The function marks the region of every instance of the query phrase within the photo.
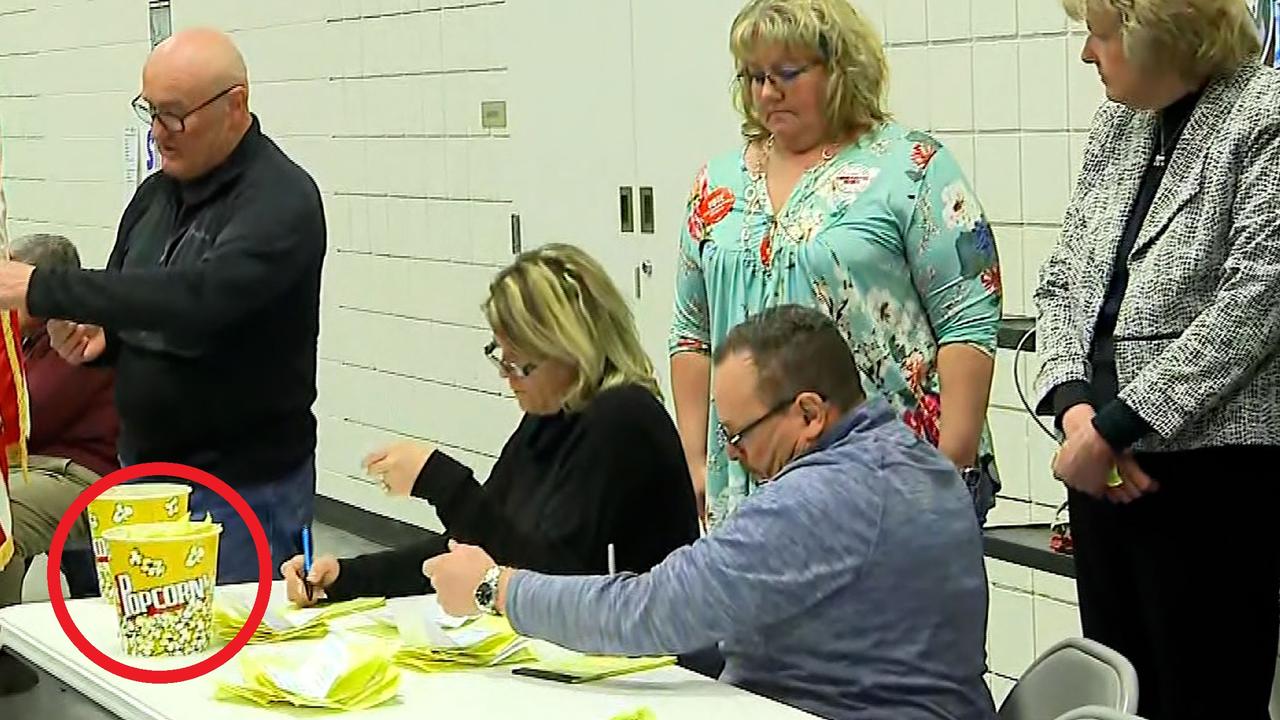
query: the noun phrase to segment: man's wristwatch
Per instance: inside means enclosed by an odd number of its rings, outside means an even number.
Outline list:
[[[502,568],[495,564],[486,571],[481,582],[475,591],[475,601],[480,610],[491,615],[500,615],[497,605],[499,580]]]

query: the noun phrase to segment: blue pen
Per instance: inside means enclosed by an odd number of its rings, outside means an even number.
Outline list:
[[[311,534],[309,526],[302,527],[302,539],[304,559],[304,565],[303,582],[306,589],[308,600],[312,599],[312,588],[308,578],[311,572],[313,559],[312,549]]]

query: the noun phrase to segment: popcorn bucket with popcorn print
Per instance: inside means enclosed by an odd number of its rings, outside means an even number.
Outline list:
[[[103,536],[108,546],[109,564],[123,650],[129,655],[151,657],[190,655],[207,649],[211,641],[213,626],[213,595],[216,582],[218,544],[222,526],[206,518],[203,522],[186,521],[123,525],[106,531]]]
[[[101,596],[109,603],[115,604],[114,590],[107,555],[107,545],[102,535],[105,531],[120,525],[174,521],[185,521],[189,519],[188,505],[191,487],[175,483],[137,483],[121,485],[109,489],[90,503],[87,510],[89,530],[94,554]]]

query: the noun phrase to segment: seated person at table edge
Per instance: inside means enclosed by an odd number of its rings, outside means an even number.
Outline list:
[[[500,567],[479,548],[463,545],[423,564],[446,612],[461,615],[482,610],[507,614],[515,631],[585,652],[625,655],[668,655],[719,641],[726,662],[722,680],[830,719],[993,720],[995,706],[984,682],[987,593],[981,539],[970,496],[953,463],[910,431],[884,400],[865,400],[853,358],[836,325],[822,311],[784,304],[764,311],[732,330],[714,357],[713,392],[728,453],[758,478],[771,478],[708,536],[673,553],[645,575],[620,574],[609,577],[562,577]]]
[[[96,480],[117,469],[116,447],[119,425],[113,398],[113,370],[71,365],[53,351],[43,318],[33,318],[22,309],[18,310],[32,424],[28,447],[30,453],[28,483],[15,474],[10,481],[16,555],[0,574],[0,607],[19,603],[27,562],[35,556],[47,551],[58,522],[76,498]],[[80,269],[80,256],[71,241],[60,235],[36,234],[15,240],[12,257],[42,269]],[[76,521],[70,536],[71,543],[88,540],[87,522],[83,516]]]
[[[9,486],[16,553],[0,573],[0,608],[19,603],[30,559],[47,551],[56,527],[67,508],[93,481],[117,469],[116,446],[119,424],[113,400],[114,372],[110,369],[69,365],[52,348],[43,318],[33,318],[20,308],[18,312],[30,410],[33,423],[29,440],[28,481],[13,475]],[[40,268],[79,269],[80,257],[71,241],[59,235],[35,234],[14,241],[12,258]],[[38,684],[38,675],[13,656],[0,648],[0,697],[24,692]],[[88,542],[87,522],[82,515],[71,529],[70,542]]]
[[[398,443],[366,457],[366,468],[390,493],[424,498],[434,506],[445,529],[409,546],[347,559],[316,557],[310,578],[315,599],[423,594],[432,589],[420,570],[423,560],[447,551],[447,537],[479,545],[508,563],[555,572],[601,573],[607,570],[609,545],[615,546],[617,568],[642,572],[698,537],[695,498],[677,432],[662,403],[650,360],[642,350],[630,309],[601,266],[578,247],[550,244],[523,254],[493,279],[483,309],[495,339],[484,350],[508,384],[525,415],[501,451],[486,483],[479,484],[471,470],[439,449],[411,443]],[[296,557],[282,566],[292,601],[311,604],[301,579],[302,558]]]

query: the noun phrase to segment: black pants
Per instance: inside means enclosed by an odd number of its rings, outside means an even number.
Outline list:
[[[1280,542],[1275,514],[1280,508],[1280,448],[1219,448],[1139,456],[1139,463],[1162,489],[1125,506],[1070,493],[1070,518],[1074,542],[1080,612],[1085,636],[1117,650],[1133,662],[1139,675],[1139,714],[1150,720],[1196,719],[1267,720],[1280,634]]]

